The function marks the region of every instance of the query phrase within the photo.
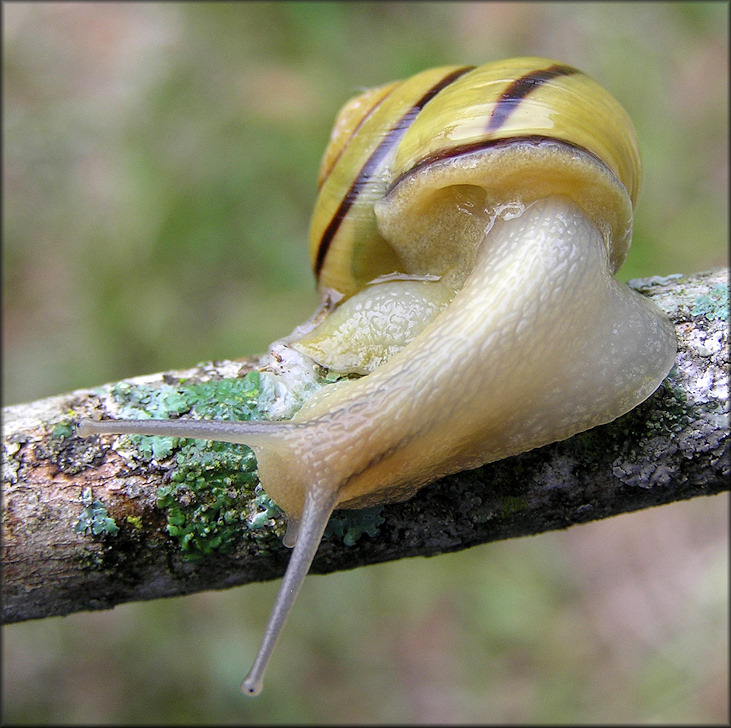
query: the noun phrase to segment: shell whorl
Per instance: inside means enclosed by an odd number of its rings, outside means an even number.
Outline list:
[[[320,170],[320,191],[310,228],[310,258],[322,292],[334,290],[348,298],[374,278],[395,272],[417,274],[408,261],[416,257],[398,247],[387,230],[390,226],[379,218],[379,203],[410,179],[425,179],[424,171],[465,159],[467,167],[474,167],[471,158],[497,153],[482,171],[462,177],[460,172],[444,176],[443,184],[491,188],[488,197],[492,204],[531,201],[529,184],[515,185],[515,175],[525,175],[523,155],[506,155],[503,150],[518,141],[533,147],[551,141],[584,160],[607,174],[602,183],[586,185],[586,176],[565,182],[558,190],[549,188],[557,175],[572,174],[574,165],[554,164],[556,155],[543,156],[550,161],[541,180],[541,171],[532,171],[530,184],[538,197],[551,193],[567,194],[585,207],[597,207],[596,218],[609,220],[606,237],[614,270],[622,264],[630,244],[632,207],[639,191],[641,172],[637,139],[631,121],[619,103],[592,79],[570,66],[545,58],[518,58],[476,67],[454,66],[431,69],[403,81],[376,88],[348,102],[342,110]],[[501,167],[506,161],[517,163],[514,175]],[[418,212],[422,206],[413,201],[409,209]],[[601,190],[591,201],[593,186]]]

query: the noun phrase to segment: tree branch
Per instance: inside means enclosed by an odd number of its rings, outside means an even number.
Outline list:
[[[290,552],[280,544],[285,524],[282,515],[255,486],[245,448],[238,448],[236,456],[168,442],[112,437],[81,439],[74,434],[73,422],[95,410],[108,409],[122,398],[128,407],[164,401],[169,413],[180,411],[183,387],[202,401],[206,386],[225,386],[256,367],[252,360],[204,364],[184,372],[167,372],[3,409],[3,619],[5,623],[110,607],[120,603],[170,596],[276,578],[283,574]],[[311,571],[321,573],[400,558],[458,550],[489,541],[534,534],[652,506],[728,490],[728,270],[691,276],[638,280],[632,285],[660,305],[675,323],[679,344],[678,359],[668,378],[650,399],[618,420],[561,442],[437,482],[406,502],[363,511],[335,512]],[[247,377],[255,395],[256,378]],[[230,407],[243,401],[237,394]]]

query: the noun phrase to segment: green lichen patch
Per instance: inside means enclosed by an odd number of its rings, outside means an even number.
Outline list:
[[[214,551],[228,552],[246,527],[250,499],[258,482],[255,470],[255,459],[250,449],[243,446],[226,443],[191,441],[176,454],[176,465],[169,483],[157,489],[157,506],[167,511],[167,529],[170,536],[176,539],[188,559],[194,560]]]
[[[259,484],[254,491],[256,495],[251,502],[253,507],[248,519],[249,528],[253,531],[259,530],[271,525],[274,518],[281,517],[283,514],[282,510],[269,498]]]
[[[699,296],[695,301],[691,310],[691,315],[696,316],[704,316],[708,321],[719,320],[727,321],[729,316],[729,296],[728,287],[723,284],[716,284],[711,289],[709,293]]]
[[[341,537],[345,546],[353,546],[364,533],[374,538],[378,533],[379,526],[386,521],[380,514],[384,506],[375,506],[370,508],[336,511],[331,517],[325,532],[325,536],[332,536]]]
[[[502,516],[505,517],[521,511],[528,507],[528,503],[527,498],[507,496],[501,499]]]
[[[73,437],[75,434],[75,429],[72,421],[69,419],[56,424],[51,434],[51,438],[61,438],[61,439]]]
[[[165,512],[168,534],[177,541],[185,559],[196,561],[213,552],[229,553],[245,533],[271,524],[271,518],[281,515],[281,510],[259,489],[255,458],[251,449],[243,445],[205,440],[133,435],[128,439],[136,445],[140,458],[165,462],[169,469],[167,482],[157,490],[157,506]],[[115,386],[112,393],[120,407],[119,416],[126,418],[164,418],[189,413],[205,419],[240,420],[260,419],[262,415],[259,405],[261,390],[259,372],[250,372],[245,377],[197,383],[163,384],[157,387],[124,383]]]
[[[126,516],[126,521],[133,529],[137,531],[141,530],[143,525],[141,517],[137,516]]]
[[[87,487],[82,490],[82,501],[84,507],[74,528],[74,532],[84,535],[104,536],[108,535],[113,536],[117,534],[119,529],[113,518],[109,516],[106,507],[97,499],[93,498],[92,492],[91,488]]]

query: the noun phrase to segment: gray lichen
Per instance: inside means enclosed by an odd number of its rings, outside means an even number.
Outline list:
[[[81,534],[90,534],[96,536],[114,536],[120,531],[114,520],[109,516],[106,508],[98,499],[94,499],[91,488],[87,487],[82,490],[81,500],[84,507],[74,528],[75,532]]]

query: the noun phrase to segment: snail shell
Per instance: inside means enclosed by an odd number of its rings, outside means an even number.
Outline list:
[[[82,422],[78,431],[155,434],[215,439],[248,444],[255,450],[262,486],[291,519],[286,542],[295,545],[262,645],[243,688],[249,695],[260,692],[264,669],[314,555],[330,514],[336,506],[358,507],[403,499],[443,475],[521,453],[615,419],[651,395],[669,371],[675,357],[675,335],[668,319],[653,305],[612,276],[627,256],[641,171],[636,135],[628,115],[607,91],[573,67],[543,58],[518,58],[477,67],[441,67],[366,92],[347,103],[339,115],[319,173],[320,188],[311,223],[310,254],[323,302],[321,314],[304,334],[300,328],[289,344],[326,368],[367,375],[331,385],[312,396],[290,422],[126,421]]]

